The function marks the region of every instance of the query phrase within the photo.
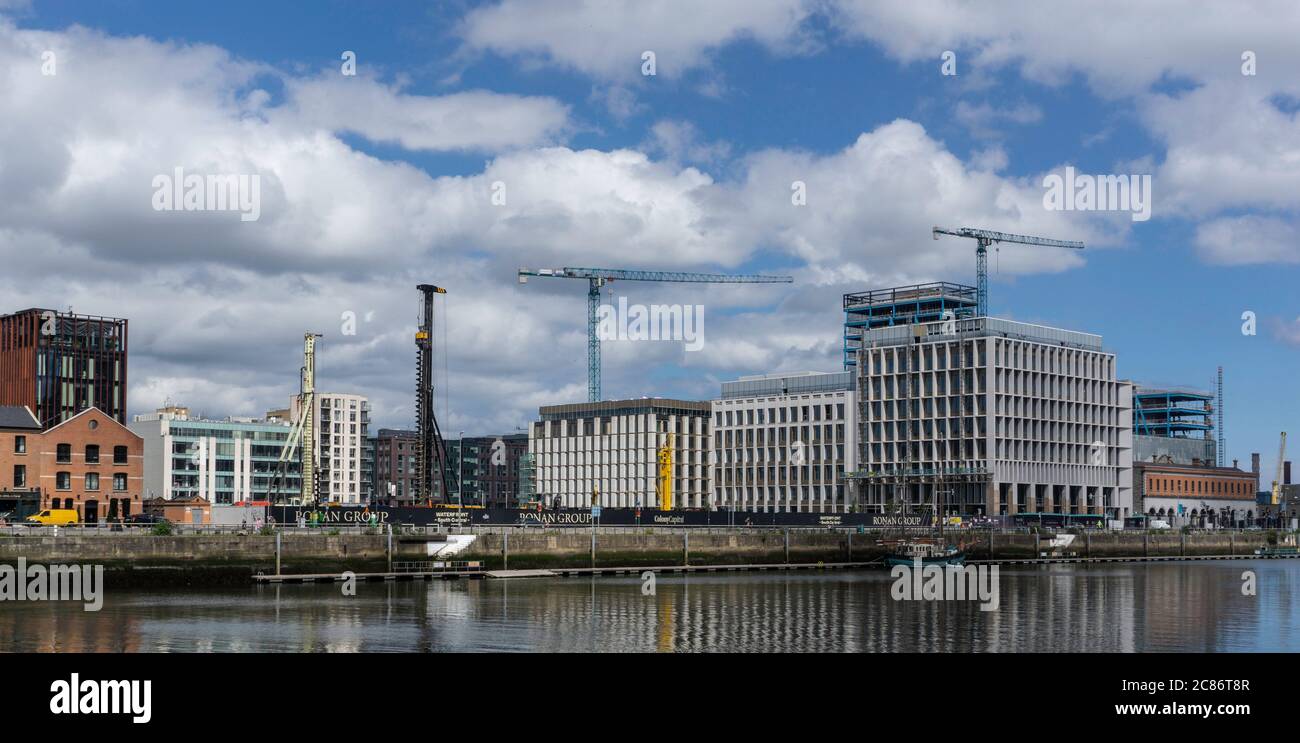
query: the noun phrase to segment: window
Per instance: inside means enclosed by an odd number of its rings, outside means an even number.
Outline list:
[[[13,476],[14,488],[21,488],[26,486],[26,476],[25,465],[14,465]]]
[[[26,445],[26,437],[22,435],[15,436],[14,445],[14,452],[20,454],[25,454],[27,450]]]
[[[113,460],[114,464],[128,464],[128,447],[124,446],[114,446],[114,455]]]
[[[71,490],[71,477],[70,472],[62,471],[56,473],[56,489],[61,490]]]
[[[98,473],[92,473],[86,473],[84,481],[86,491],[95,491],[99,490],[99,477]]]
[[[57,445],[56,458],[57,463],[71,463],[71,445],[62,443]]]
[[[113,476],[113,491],[123,491],[127,490],[127,475],[124,473],[115,473]]]
[[[85,459],[87,463],[99,463],[99,445],[87,445],[85,448]]]

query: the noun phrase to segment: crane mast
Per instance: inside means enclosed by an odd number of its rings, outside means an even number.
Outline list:
[[[300,461],[301,483],[299,502],[304,504],[313,503],[318,499],[315,491],[316,475],[315,458],[316,451],[315,426],[315,341],[322,335],[308,332],[304,336],[304,363],[300,370],[300,391],[297,398],[298,415],[277,461],[274,479],[267,495],[272,502],[279,501],[290,463],[301,453]]]
[[[940,234],[976,239],[977,316],[988,316],[989,308],[988,297],[987,248],[995,243],[1008,243],[1076,249],[1083,249],[1085,245],[1081,242],[1012,234],[974,228],[945,229],[936,226],[932,230],[933,239],[938,240]]]
[[[1276,470],[1276,477],[1272,484],[1271,495],[1271,504],[1277,507],[1281,502],[1281,491],[1284,474],[1284,465],[1286,446],[1286,440],[1287,436],[1286,432],[1281,432],[1278,458]]]
[[[441,486],[441,498],[445,501],[449,495],[447,472],[447,451],[434,412],[433,363],[433,306],[435,294],[446,294],[446,289],[428,284],[421,284],[416,287],[421,293],[420,324],[415,335],[415,342],[417,349],[417,387],[416,394],[417,412],[417,492],[413,495],[427,504],[432,504],[435,476]]]
[[[595,268],[567,267],[555,269],[537,269],[519,268],[518,273],[519,284],[526,284],[528,277],[544,277],[578,279],[588,279],[588,336],[587,340],[588,362],[588,402],[598,402],[602,399],[601,378],[601,348],[598,330],[598,316],[601,288],[613,281],[644,281],[686,283],[792,283],[794,278],[787,276],[739,275]]]

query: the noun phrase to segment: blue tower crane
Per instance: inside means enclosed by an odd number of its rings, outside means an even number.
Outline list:
[[[976,256],[977,294],[977,316],[989,316],[987,264],[987,248],[994,243],[1010,243],[1078,249],[1084,249],[1084,244],[1078,241],[1058,240],[1040,237],[1019,235],[965,227],[953,230],[934,227],[932,231],[933,239],[938,240],[940,234],[977,239]]]
[[[601,348],[597,330],[597,319],[601,287],[613,281],[644,281],[690,283],[792,283],[794,278],[786,276],[739,275],[570,267],[555,269],[535,269],[519,268],[518,273],[519,283],[524,284],[530,276],[588,280],[588,402],[599,402],[601,398]]]

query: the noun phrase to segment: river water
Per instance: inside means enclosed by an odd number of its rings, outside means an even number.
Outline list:
[[[108,589],[100,612],[86,612],[80,603],[0,601],[0,651],[271,652],[326,651],[361,652],[419,651],[744,652],[1194,651],[1300,651],[1300,560],[1242,560],[1143,564],[1004,566],[999,570],[997,609],[985,612],[976,601],[907,601],[891,599],[892,578],[886,570],[806,572],[714,573],[657,576],[652,590],[636,576],[356,584],[355,596],[345,596],[339,585],[293,585],[194,590]],[[1244,571],[1254,571],[1256,594],[1243,596]]]

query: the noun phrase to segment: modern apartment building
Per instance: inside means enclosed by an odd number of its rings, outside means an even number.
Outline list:
[[[710,507],[709,453],[711,403],[657,398],[641,399],[547,406],[540,408],[540,420],[529,425],[529,452],[534,458],[536,495],[549,505],[558,501],[564,507],[589,507],[596,492],[600,506],[660,508],[658,484],[658,452],[672,434],[672,509]]]
[[[857,479],[860,502],[865,510],[927,512],[935,503],[941,514],[1004,515],[1035,513],[1092,514],[1118,519],[1130,515],[1133,507],[1133,419],[1132,385],[1116,376],[1116,356],[1103,349],[1101,336],[995,318],[978,317],[864,329],[858,354],[859,456]]]
[[[782,512],[846,512],[851,506],[845,475],[856,469],[856,397],[852,372],[821,373],[802,372],[743,377],[737,381],[722,383],[721,398],[712,402],[713,432],[710,479],[714,488],[713,507]]]
[[[374,498],[384,502],[410,503],[415,497],[417,482],[417,450],[419,439],[417,431],[396,429],[380,429],[372,439],[374,451]]]
[[[453,490],[445,500],[449,503],[462,502],[466,505],[480,505],[491,508],[508,508],[517,506],[520,486],[520,458],[528,451],[528,434],[512,434],[502,436],[472,437],[446,440],[450,468],[447,473]]]
[[[318,474],[319,501],[346,504],[363,504],[363,443],[369,435],[369,404],[365,396],[350,394],[317,392],[315,396],[315,411],[312,419],[315,425],[316,455]],[[294,395],[291,399],[291,419],[296,423],[301,415],[299,398]],[[308,499],[312,494],[303,494]]]
[[[190,417],[187,408],[168,407],[151,414],[136,415],[128,428],[143,438],[145,459],[144,480],[147,497],[169,500],[201,498],[213,504],[224,505],[271,499],[277,464],[291,432],[289,423],[234,419],[212,420]],[[299,498],[301,488],[300,461],[295,456],[287,465],[285,478],[279,487],[278,498],[287,500]]]
[[[44,429],[49,429],[90,408],[96,408],[122,424],[127,423],[127,320],[32,308],[0,317],[0,405],[25,406],[34,413]]]

